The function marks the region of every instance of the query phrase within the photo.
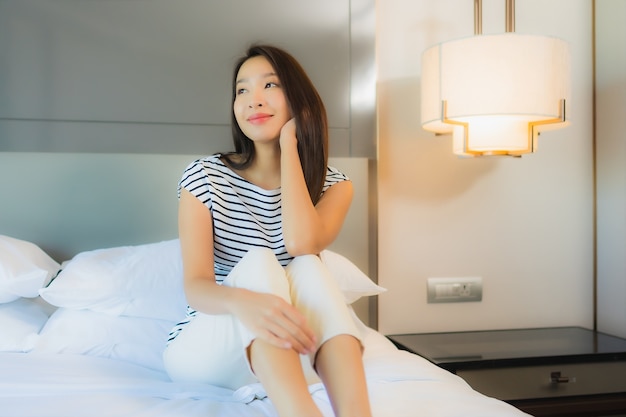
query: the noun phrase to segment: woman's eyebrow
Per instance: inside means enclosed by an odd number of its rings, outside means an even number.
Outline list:
[[[260,78],[267,78],[275,76],[277,76],[278,75],[274,72],[270,72],[261,75]],[[244,83],[249,81],[249,79],[247,78],[241,78],[236,81],[236,84]]]

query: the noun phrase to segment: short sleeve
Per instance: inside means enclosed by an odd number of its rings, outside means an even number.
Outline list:
[[[335,184],[345,181],[350,181],[349,177],[334,167],[328,166],[325,180],[323,188],[322,193],[326,191],[329,187]]]
[[[210,190],[209,177],[205,170],[204,164],[202,160],[196,160],[189,165],[184,171],[181,179],[178,184],[178,198],[180,198],[180,194],[183,188],[187,190],[204,204],[210,207]]]

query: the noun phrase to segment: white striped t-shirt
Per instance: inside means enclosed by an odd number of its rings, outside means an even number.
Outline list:
[[[184,188],[189,191],[212,212],[214,231],[214,268],[217,283],[221,283],[228,274],[250,248],[257,247],[269,248],[273,251],[281,265],[286,266],[293,258],[286,251],[282,234],[281,205],[281,189],[266,190],[251,183],[230,169],[220,158],[220,153],[193,161],[185,170],[178,186],[178,194]],[[333,167],[328,167],[322,194],[332,185],[347,180],[348,177]],[[170,335],[169,341],[173,340],[183,327],[197,313],[188,307],[187,319],[177,325]]]

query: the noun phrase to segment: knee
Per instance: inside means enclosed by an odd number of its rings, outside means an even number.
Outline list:
[[[251,248],[242,258],[239,263],[249,262],[256,265],[269,263],[273,264],[277,262],[276,256],[271,249],[267,248],[260,247]]]
[[[296,257],[290,262],[289,267],[292,268],[298,268],[302,267],[308,269],[316,269],[322,267],[322,262],[319,256],[312,254],[306,254],[308,255],[303,255]]]
[[[296,257],[292,260],[286,268],[287,274],[291,283],[303,280],[308,281],[312,279],[317,282],[322,281],[326,281],[325,277],[329,276],[329,273],[319,256],[310,254]]]
[[[274,253],[269,248],[252,248],[241,258],[230,274],[231,275],[239,280],[247,278],[245,277],[272,276],[278,274],[282,271],[282,267],[279,263]]]
[[[253,248],[247,252],[231,272],[224,282],[227,285],[238,287],[265,293],[273,293],[285,297],[288,293],[287,285],[284,268],[280,264],[275,255],[270,249],[264,248]]]

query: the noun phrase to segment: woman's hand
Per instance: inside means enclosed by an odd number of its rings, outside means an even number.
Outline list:
[[[294,307],[280,297],[270,294],[260,293],[240,288],[239,300],[233,308],[233,312],[240,321],[259,338],[275,346],[288,349],[293,349],[300,354],[308,354],[316,349],[316,339],[314,333],[307,324],[303,315]]]
[[[295,118],[291,118],[281,129],[280,133],[280,137],[279,141],[281,149],[285,149],[288,146],[293,145],[297,145],[296,128],[296,122]]]

